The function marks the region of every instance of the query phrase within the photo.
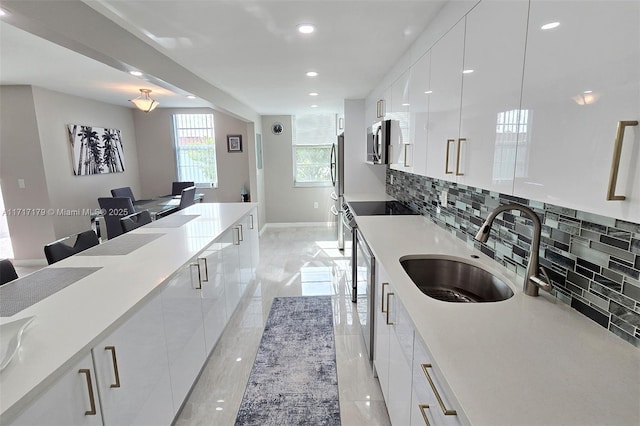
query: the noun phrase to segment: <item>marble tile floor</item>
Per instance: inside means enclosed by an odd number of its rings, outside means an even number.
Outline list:
[[[176,421],[175,426],[188,426],[208,425],[225,426],[234,424],[273,298],[282,296],[321,295],[331,295],[334,305],[334,320],[341,420],[343,426],[373,426],[390,424],[386,408],[379,385],[366,358],[366,352],[357,317],[345,279],[350,270],[348,258],[337,249],[335,238],[335,228],[324,226],[280,227],[267,228],[260,237],[260,261],[256,275],[256,280],[248,289],[219,340]]]

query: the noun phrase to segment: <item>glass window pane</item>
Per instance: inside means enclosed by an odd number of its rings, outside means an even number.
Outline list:
[[[215,151],[215,143],[214,120],[213,114],[174,114],[174,126],[177,166],[178,181],[193,181],[199,184],[211,184],[217,188],[217,167]]]

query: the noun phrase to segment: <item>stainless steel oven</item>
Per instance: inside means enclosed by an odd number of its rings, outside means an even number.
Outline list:
[[[352,302],[356,303],[356,307],[369,359],[373,361],[375,304],[374,298],[375,294],[375,259],[363,235],[359,232],[357,224],[357,217],[361,216],[384,215],[411,215],[418,214],[399,202],[395,201],[369,201],[347,202],[343,203],[343,221],[345,236],[345,242],[351,240],[351,280]]]

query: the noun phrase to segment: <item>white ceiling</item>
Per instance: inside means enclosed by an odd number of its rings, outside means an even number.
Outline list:
[[[446,0],[253,0],[182,0],[94,1],[85,3],[210,84],[228,93],[260,114],[298,114],[317,111],[341,112],[344,99],[365,98],[405,51],[425,29]],[[125,106],[141,87],[150,87],[163,108],[209,105],[205,100],[190,100],[149,83],[142,85],[139,79],[5,24],[0,24],[0,84],[30,84]],[[318,29],[311,35],[298,34],[295,27],[301,23],[313,23]],[[318,78],[305,77],[305,71],[318,71]],[[320,93],[315,97],[309,96],[310,91]]]

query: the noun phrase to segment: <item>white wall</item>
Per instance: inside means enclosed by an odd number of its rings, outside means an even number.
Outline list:
[[[0,178],[2,186],[5,210],[20,209],[50,209],[50,204],[39,136],[32,90],[31,86],[0,86]],[[8,214],[7,220],[13,243],[14,258],[19,259],[38,259],[44,257],[43,245],[54,240],[53,216],[44,215]],[[18,179],[24,179],[25,189],[18,188]]]
[[[293,183],[292,116],[262,116],[262,132],[266,212],[266,223],[305,223],[320,222],[325,223],[335,221],[334,217],[329,208],[335,202],[329,197],[333,187],[294,187]],[[283,133],[276,135],[271,132],[271,125],[275,122],[281,122],[284,127]],[[314,202],[318,202],[318,208],[314,208]]]
[[[243,183],[248,190],[250,186],[249,159],[254,135],[249,139],[247,135],[247,123],[221,112],[206,108],[180,109],[161,108],[149,113],[135,110],[134,115],[142,188],[142,194],[145,198],[171,193],[171,183],[177,180],[177,175],[172,122],[172,115],[176,113],[214,113],[214,118],[216,149],[216,154],[219,184],[218,188],[199,188],[197,191],[205,194],[204,202],[238,202],[242,200],[240,194]],[[239,153],[227,151],[227,135],[238,135],[242,135],[243,151]]]
[[[83,209],[92,210],[98,208],[97,197],[110,196],[110,189],[122,186],[131,186],[135,193],[139,191],[138,161],[131,109],[29,86],[1,86],[0,91],[2,105],[0,142],[2,167],[0,171],[6,208],[28,208],[46,211],[46,216],[33,216],[7,217],[16,260],[44,259],[43,246],[48,242],[89,229],[91,225],[89,214],[81,213]],[[101,175],[77,176],[73,175],[72,158],[66,126],[71,123],[121,129],[125,152],[125,172]],[[17,183],[18,179],[25,179],[25,189],[19,189]],[[79,210],[81,214],[71,215],[59,212]]]
[[[111,197],[110,189],[129,185],[138,199],[140,194],[140,178],[132,109],[60,93],[37,87],[33,87],[34,102],[47,186],[52,208],[56,210],[98,209],[97,197]],[[75,176],[73,172],[72,156],[67,131],[67,124],[76,124],[107,128],[115,128],[121,131],[124,153],[125,171],[120,173],[80,176]],[[90,219],[88,215],[73,216],[56,213],[53,218],[54,232],[57,239],[90,229]]]
[[[386,171],[387,166],[383,165],[371,165],[366,163],[366,140],[367,134],[366,129],[371,123],[366,123],[365,118],[365,100],[344,100],[345,124],[344,130],[345,140],[345,146],[344,150],[345,160],[345,166],[344,170],[345,180],[344,190],[346,195],[361,194],[384,194],[386,189],[385,185]]]

